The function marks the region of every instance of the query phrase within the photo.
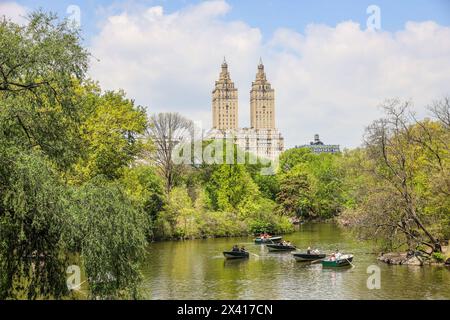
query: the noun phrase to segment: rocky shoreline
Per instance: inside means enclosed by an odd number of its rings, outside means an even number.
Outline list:
[[[378,256],[378,260],[388,264],[395,265],[410,265],[414,266],[435,265],[443,265],[450,266],[450,258],[447,258],[445,262],[439,262],[435,261],[432,257],[421,253],[421,252],[410,253],[402,252],[392,252],[390,253],[382,253]]]

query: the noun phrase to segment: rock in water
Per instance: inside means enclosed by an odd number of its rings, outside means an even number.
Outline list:
[[[415,253],[410,254],[406,253],[391,252],[393,253],[389,253],[381,254],[377,259],[388,264],[397,265],[412,265],[421,266],[428,263],[428,260],[424,257],[419,254]]]
[[[407,253],[386,253],[379,256],[378,259],[379,260],[388,264],[398,265],[400,264],[407,259],[406,254]]]
[[[423,265],[423,261],[416,256],[412,256],[412,257],[402,262],[402,264],[407,265],[412,265],[419,266]]]

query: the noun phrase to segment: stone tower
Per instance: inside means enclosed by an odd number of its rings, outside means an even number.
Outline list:
[[[224,60],[219,80],[215,82],[215,87],[212,96],[213,127],[206,135],[206,139],[219,140],[230,139],[244,151],[253,154],[260,158],[268,159],[273,161],[277,159],[284,149],[284,139],[282,135],[275,127],[275,102],[274,91],[267,80],[262,61],[258,64],[258,71],[250,93],[251,127],[238,128],[238,94],[233,82],[231,81],[226,61]]]
[[[267,81],[262,60],[260,60],[255,80],[252,84],[252,88],[250,92],[250,101],[251,123],[251,128],[258,129],[275,129],[275,104],[274,89],[271,88],[271,84]]]
[[[219,80],[215,82],[215,87],[212,93],[212,105],[213,127],[214,129],[223,130],[234,130],[238,128],[238,91],[231,80],[226,60],[224,59],[221,69]]]

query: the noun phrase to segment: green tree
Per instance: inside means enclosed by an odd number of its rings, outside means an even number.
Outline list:
[[[314,154],[308,149],[304,148],[296,149],[289,149],[280,156],[280,168],[278,176],[280,188],[277,198],[283,212],[289,215],[294,215],[301,216],[306,219],[315,218],[330,218],[340,213],[342,206],[342,171],[340,163],[341,154]]]
[[[254,181],[257,185],[260,191],[264,197],[269,199],[273,201],[276,201],[277,195],[280,191],[280,185],[279,180],[276,175],[264,175],[259,173],[258,172],[253,179]]]
[[[441,252],[441,238],[448,237],[449,196],[449,129],[445,121],[445,114],[450,114],[448,103],[440,103],[431,110],[438,111],[435,121],[428,120],[418,121],[409,109],[410,103],[397,100],[391,100],[384,103],[385,116],[371,124],[367,129],[364,149],[348,155],[344,165],[351,170],[346,170],[346,195],[348,207],[342,218],[350,225],[354,226],[362,237],[381,240],[385,249],[396,249],[403,246],[408,249]],[[361,188],[347,188],[353,182]]]
[[[161,178],[156,173],[156,169],[151,166],[143,164],[124,169],[120,182],[124,187],[125,191],[136,207],[140,208],[145,212],[147,219],[148,235],[152,239],[154,235],[152,229],[159,214],[163,209],[166,202],[166,198],[164,194],[164,184]]]
[[[79,256],[86,269],[92,296],[103,298],[120,296],[137,297],[138,269],[145,242],[145,230],[148,225],[143,212],[115,182],[110,182],[132,161],[138,150],[135,133],[142,132],[145,125],[143,111],[134,107],[132,102],[125,99],[123,93],[100,94],[100,89],[91,83],[84,81],[88,58],[88,54],[82,46],[78,31],[73,29],[65,22],[58,22],[55,16],[37,12],[30,14],[28,25],[20,26],[6,20],[0,21],[0,228],[0,298],[60,298],[68,292],[65,281],[67,263],[72,256]],[[93,173],[69,186],[67,182],[67,174],[81,158]],[[99,176],[96,181],[84,181],[95,175]],[[101,157],[106,157],[110,163],[103,163]],[[112,144],[102,143],[103,138]]]
[[[280,190],[277,196],[277,201],[280,205],[283,214],[308,218],[313,215],[314,209],[309,175],[304,165],[296,165],[293,169],[279,177],[280,181]]]
[[[142,156],[144,150],[150,148],[149,144],[139,137],[144,134],[146,127],[146,116],[143,108],[135,106],[133,101],[126,98],[123,91],[115,92],[109,91],[101,95],[98,86],[87,84],[81,88],[79,94],[81,99],[86,101],[84,111],[81,116],[80,133],[83,146],[80,150],[79,159],[74,167],[74,177],[80,181],[86,181],[98,175],[103,175],[112,180],[120,177],[122,169],[132,163],[138,156]]]
[[[216,210],[246,214],[253,210],[254,203],[260,195],[257,187],[245,169],[245,166],[237,164],[235,165],[224,164],[219,166],[217,170],[212,174],[210,182],[207,184],[206,189],[211,200],[214,209]]]
[[[293,148],[287,150],[280,155],[279,160],[279,169],[281,173],[287,172],[294,168],[297,164],[306,163],[311,161],[317,156],[312,153],[310,149],[306,148]]]
[[[66,258],[64,254],[66,247],[63,237],[66,208],[64,204],[65,190],[58,178],[57,174],[50,168],[47,161],[37,153],[28,153],[11,149],[6,150],[0,146],[0,260],[0,299],[11,298],[23,298],[34,299],[38,297],[59,298],[67,293],[65,278]]]
[[[58,22],[55,16],[38,12],[29,14],[29,23],[22,26],[4,19],[0,20],[0,121],[2,129],[0,133],[5,139],[3,143],[41,150],[62,168],[67,168],[76,158],[80,144],[80,140],[77,134],[77,103],[72,99],[76,88],[76,83],[84,79],[88,63],[88,55],[86,50],[82,47],[78,31],[70,27],[67,22]]]
[[[98,177],[94,180],[73,191],[70,200],[70,212],[76,229],[71,229],[73,233],[71,239],[76,239],[75,244],[77,244],[89,282],[90,297],[103,299],[120,298],[131,298],[135,299],[139,297],[139,286],[141,278],[139,266],[144,257],[145,249],[146,218],[143,211],[134,207],[131,201],[119,185]],[[81,236],[78,240],[77,235]]]

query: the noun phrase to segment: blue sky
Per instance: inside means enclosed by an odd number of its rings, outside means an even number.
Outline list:
[[[277,29],[281,27],[290,28],[302,32],[309,23],[321,23],[333,26],[343,21],[350,20],[365,25],[367,17],[366,8],[370,5],[376,5],[380,7],[382,15],[382,30],[395,31],[401,29],[407,21],[423,21],[432,20],[441,25],[450,25],[450,0],[343,0],[339,1],[325,0],[304,1],[290,0],[228,0],[233,9],[225,18],[225,20],[242,20],[252,26],[257,27],[262,31],[264,37],[268,38]],[[101,8],[110,8],[112,12],[117,13],[125,7],[136,6],[151,6],[162,5],[167,13],[175,12],[187,6],[197,4],[202,1],[172,0],[137,0],[127,1],[93,0],[78,1],[72,0],[18,0],[17,3],[34,9],[41,8],[57,12],[60,17],[66,16],[66,10],[69,5],[77,5],[81,8],[82,22],[84,34],[87,42],[93,34],[98,32],[98,24],[104,17]]]
[[[365,127],[381,116],[380,104],[387,99],[396,98],[413,102],[415,111],[422,117],[427,115],[426,106],[434,101],[450,94],[450,0],[419,0],[397,1],[373,0],[313,1],[263,0],[217,0],[205,1],[168,0],[98,1],[54,0],[50,1],[34,0],[0,0],[0,15],[4,13],[19,20],[24,12],[39,8],[56,12],[61,17],[67,17],[67,8],[71,5],[79,5],[81,13],[81,25],[86,46],[93,56],[89,75],[100,83],[103,89],[122,89],[139,104],[147,107],[148,112],[178,112],[196,121],[202,122],[205,130],[211,127],[211,91],[218,77],[223,56],[227,57],[232,79],[239,91],[239,127],[249,127],[249,91],[260,56],[264,59],[268,79],[275,90],[276,124],[284,136],[287,147],[308,143],[318,132],[324,142],[352,148],[361,145]],[[381,30],[374,31],[367,28],[366,22],[369,16],[366,11],[371,4],[380,7]]]

